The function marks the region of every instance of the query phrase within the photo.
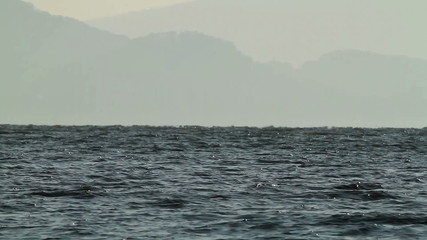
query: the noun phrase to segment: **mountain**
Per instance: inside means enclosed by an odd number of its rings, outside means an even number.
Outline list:
[[[39,124],[110,124],[191,125],[316,126],[424,127],[427,120],[427,98],[425,94],[426,60],[354,51],[346,51],[330,53],[297,69],[279,62],[260,63],[243,54],[231,42],[193,31],[155,33],[132,40],[93,28],[75,20],[51,15],[37,10],[21,1],[3,0],[0,4],[1,41],[0,72],[0,123]]]
[[[190,32],[178,33],[172,32],[153,34],[130,42],[126,47],[74,65],[69,68],[81,70],[69,75],[64,75],[62,69],[54,79],[60,78],[66,83],[78,78],[86,83],[90,89],[95,89],[96,109],[92,120],[96,123],[112,124],[189,125],[253,125],[257,126],[274,125],[299,126],[366,126],[376,127],[383,126],[424,126],[427,119],[427,101],[425,84],[427,75],[425,71],[426,61],[404,57],[390,56],[354,51],[335,52],[327,55],[298,69],[294,69],[284,64],[276,63],[260,64],[241,54],[231,43],[198,33]]]
[[[180,33],[170,32],[150,35],[146,37],[134,40],[120,50],[107,53],[103,56],[79,63],[75,63],[71,68],[77,68],[81,70],[65,78],[61,69],[53,79],[62,77],[62,81],[68,82],[75,78],[91,84],[91,88],[96,89],[97,114],[97,121],[107,124],[134,124],[138,123],[168,125],[185,124],[202,124],[225,125],[233,123],[243,125],[259,125],[271,116],[268,114],[264,115],[258,114],[275,105],[279,107],[278,94],[270,95],[266,92],[276,91],[278,84],[288,82],[279,74],[274,74],[267,65],[258,64],[248,57],[241,54],[231,43],[195,32],[188,32]],[[288,81],[289,88],[297,81]]]
[[[36,62],[41,65],[63,65],[73,61],[102,53],[123,46],[129,40],[125,37],[113,34],[90,27],[83,23],[73,19],[59,16],[53,16],[47,13],[35,9],[31,4],[18,0],[1,0],[0,5],[1,34],[0,45],[3,53],[8,54],[2,59],[14,59],[21,63],[21,58],[25,57],[25,60],[31,64]]]
[[[0,5],[0,50],[1,54],[0,61],[2,68],[0,75],[2,87],[0,91],[0,105],[3,121],[19,120],[26,116],[32,118],[37,115],[43,115],[33,103],[46,99],[46,103],[53,101],[46,96],[54,94],[59,96],[63,94],[68,95],[72,92],[66,85],[55,86],[47,84],[46,76],[54,69],[90,57],[122,47],[129,41],[126,37],[120,36],[96,29],[74,19],[56,16],[37,10],[30,4],[17,0],[1,0]],[[73,84],[79,85],[84,84],[75,80]],[[16,119],[12,116],[22,116]]]
[[[72,19],[51,15],[33,8],[30,4],[13,0],[1,1],[1,46],[4,53],[1,57],[1,64],[5,70],[0,73],[2,81],[0,109],[0,121],[4,123],[38,123],[43,124],[68,123],[118,124],[123,123],[134,124],[149,123],[154,124],[195,123],[211,122],[221,124],[245,118],[245,114],[253,114],[251,108],[260,104],[255,96],[263,84],[278,78],[269,76],[267,68],[255,63],[248,57],[241,54],[233,45],[228,42],[201,34],[188,32],[180,34],[172,33],[155,34],[131,41],[126,38],[89,27],[85,24]],[[240,114],[232,110],[241,110]]]
[[[370,52],[347,50],[345,51],[336,51],[325,55],[315,61],[308,62],[294,71],[292,77],[307,86],[319,85],[326,86],[327,90],[320,90],[324,92],[329,91],[342,93],[346,96],[330,98],[329,106],[336,105],[335,114],[353,116],[352,125],[357,122],[364,122],[377,123],[373,126],[423,126],[427,117],[427,110],[424,106],[427,102],[427,60],[393,55],[383,55]]]
[[[424,17],[424,0],[414,0],[409,4],[391,3],[387,0],[366,1],[350,0],[325,0],[319,1],[305,0],[196,0],[191,2],[161,8],[145,10],[106,18],[87,21],[90,25],[133,38],[142,37],[152,33],[172,31],[195,31],[225,39],[233,43],[244,53],[259,61],[263,62],[274,60],[285,62],[298,66],[309,60],[314,60],[325,53],[332,52],[338,49],[356,49],[387,54],[404,54],[410,56],[427,58],[426,51],[422,51],[424,44],[427,40],[427,32],[421,23]]]

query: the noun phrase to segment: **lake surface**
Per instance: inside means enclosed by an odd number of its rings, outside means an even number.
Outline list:
[[[85,126],[77,127],[0,125],[0,239],[231,239],[427,239],[427,129],[302,128],[260,128],[230,127],[226,128],[115,126],[105,127]]]

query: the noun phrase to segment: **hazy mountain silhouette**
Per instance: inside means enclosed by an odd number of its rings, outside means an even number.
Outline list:
[[[394,4],[387,0],[367,1],[343,0],[325,0],[321,1],[303,0],[196,0],[191,2],[160,8],[140,11],[122,15],[88,21],[93,26],[113,32],[135,38],[158,32],[175,31],[196,31],[231,41],[244,53],[259,61],[269,61],[273,59],[299,65],[307,61],[316,59],[323,54],[340,49],[358,49],[389,54],[402,54],[425,57],[424,53],[414,46],[422,46],[427,40],[427,34],[419,34],[414,26],[419,26],[421,11],[409,7],[420,5],[421,1],[412,3],[397,13]],[[408,14],[408,18],[401,16],[401,11]]]
[[[298,78],[325,84],[339,91],[346,91],[358,96],[370,96],[391,97],[410,92],[416,94],[416,92],[427,97],[427,61],[418,59],[401,56],[389,56],[366,52],[351,50],[345,51],[338,51],[327,54],[323,56],[317,61],[308,62],[298,69]]]
[[[357,122],[364,122],[377,123],[373,126],[409,126],[423,126],[427,118],[427,110],[423,105],[427,104],[427,61],[403,56],[391,56],[352,50],[333,52],[325,55],[316,61],[309,62],[294,71],[292,77],[307,86],[319,84],[327,88],[321,92],[335,92],[344,93],[346,96],[328,98],[330,102],[319,109],[328,109],[328,106],[336,106],[333,113],[342,116],[353,116],[350,126]]]
[[[169,125],[178,124],[193,124],[210,123],[218,125],[237,124],[247,124],[258,125],[270,118],[270,114],[259,114],[275,106],[280,107],[277,93],[271,96],[267,93],[276,91],[278,84],[286,85],[287,80],[280,74],[274,74],[268,65],[255,64],[249,57],[243,55],[230,43],[201,34],[192,32],[178,33],[165,33],[153,34],[146,37],[134,40],[128,45],[118,51],[113,51],[99,58],[90,59],[84,62],[73,64],[70,68],[79,68],[79,72],[72,75],[64,76],[61,69],[53,79],[60,78],[66,82],[77,79],[90,85],[96,92],[97,109],[96,113],[98,121],[111,124],[115,123],[130,124],[141,123]],[[295,85],[297,81],[288,81],[289,87]]]
[[[53,103],[49,95],[58,95],[56,101],[64,93],[73,92],[66,85],[48,86],[46,77],[52,70],[76,61],[100,54],[122,46],[129,41],[126,37],[115,35],[90,27],[85,24],[73,19],[57,16],[52,16],[48,13],[37,10],[30,4],[17,0],[1,0],[0,5],[0,50],[1,54],[0,61],[2,68],[0,75],[1,82],[4,87],[0,88],[0,106],[3,111],[2,118],[12,120],[14,115],[22,117],[17,119],[24,119],[22,116],[32,116],[38,115],[45,116],[33,103],[44,100],[46,102]],[[78,98],[73,101],[80,101]]]
[[[32,5],[18,0],[3,0],[0,2],[1,36],[1,41],[2,53],[5,53],[5,59],[15,59],[22,64],[21,57],[25,57],[26,62],[32,61],[42,65],[61,65],[90,56],[102,53],[121,46],[127,43],[128,39],[122,36],[116,35],[90,27],[85,24],[73,19],[57,16],[52,16],[45,12],[34,9]]]
[[[296,69],[279,62],[260,64],[240,52],[229,42],[196,32],[169,32],[152,34],[142,38],[131,40],[95,29],[77,21],[43,13],[20,1],[2,0],[0,4],[2,22],[0,47],[4,54],[0,58],[4,71],[0,72],[1,82],[0,123],[74,124],[143,124],[166,125],[192,124],[207,125],[256,125],[315,126],[324,125],[347,126],[424,126],[427,119],[425,88],[426,61],[409,58],[351,51],[332,53]],[[18,16],[25,16],[23,21]]]

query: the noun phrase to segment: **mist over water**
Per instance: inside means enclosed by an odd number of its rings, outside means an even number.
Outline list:
[[[427,194],[426,179],[427,133],[425,129],[304,128],[190,127],[134,127],[111,126],[106,127],[86,126],[77,127],[0,125],[0,237],[6,239],[156,239],[340,239],[420,239],[427,234]]]

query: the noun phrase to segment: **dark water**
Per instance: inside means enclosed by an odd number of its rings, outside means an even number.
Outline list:
[[[0,239],[427,239],[427,129],[275,128],[129,127],[53,127],[0,125]]]

